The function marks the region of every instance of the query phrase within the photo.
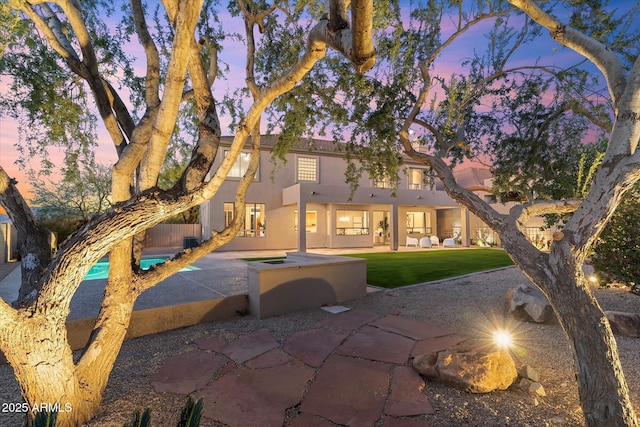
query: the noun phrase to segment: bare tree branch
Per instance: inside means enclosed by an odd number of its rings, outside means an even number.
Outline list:
[[[622,64],[616,55],[610,51],[603,45],[595,40],[568,26],[561,23],[543,11],[532,0],[509,0],[509,3],[517,7],[523,11],[539,24],[545,28],[550,32],[552,38],[564,46],[568,47],[592,61],[604,75],[608,85],[610,95],[615,105],[622,94],[626,85],[626,75]]]

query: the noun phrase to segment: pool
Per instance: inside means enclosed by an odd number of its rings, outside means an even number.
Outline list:
[[[85,275],[84,280],[89,280],[108,279],[109,261],[99,261],[93,265],[87,274]],[[143,270],[146,270],[150,268],[150,266],[161,263],[169,258],[155,257],[157,258],[145,258],[141,259],[140,265]],[[187,271],[200,270],[198,267],[189,266],[179,270],[182,272]]]

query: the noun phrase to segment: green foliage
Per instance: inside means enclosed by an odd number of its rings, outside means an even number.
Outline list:
[[[32,427],[55,427],[57,422],[57,418],[58,412],[56,411],[49,412],[45,411],[41,411],[36,413],[33,422]]]
[[[203,410],[203,399],[201,398],[195,401],[192,396],[188,396],[186,401],[181,411],[180,417],[175,427],[198,427],[201,421]],[[145,411],[135,410],[132,415],[131,420],[125,423],[124,427],[151,427],[151,414],[152,412],[150,408],[146,408]],[[32,427],[56,427],[57,421],[57,411],[50,412],[44,411],[39,411],[34,418]]]
[[[502,125],[487,139],[486,154],[491,157],[494,191],[498,195],[516,192],[521,200],[542,200],[583,197],[598,164],[594,156],[602,140],[588,142],[591,124],[583,115],[575,113],[571,108],[572,96],[560,90],[553,79],[541,76],[530,76],[522,81],[513,80],[507,82],[494,92],[496,96],[492,109],[501,119]],[[581,75],[572,76],[574,84],[584,88],[586,83]]]
[[[134,411],[132,418],[128,423],[124,424],[124,427],[150,427],[151,423],[151,408],[146,408],[142,413],[138,410]]]
[[[179,422],[178,421],[177,427],[195,427],[199,426],[202,415],[203,407],[203,399],[201,398],[196,401],[191,397],[193,396],[189,396],[185,405],[182,410]]]
[[[596,272],[608,280],[631,284],[640,284],[640,235],[637,231],[640,220],[640,184],[636,184],[632,191],[627,194],[602,232],[596,243],[592,257],[592,262]]]

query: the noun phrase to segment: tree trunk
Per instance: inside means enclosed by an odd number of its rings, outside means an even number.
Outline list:
[[[566,241],[554,242],[551,253],[548,257],[542,254],[535,259],[530,252],[523,247],[528,244],[524,241],[517,244],[505,244],[505,247],[516,263],[543,292],[551,304],[572,348],[576,369],[576,376],[581,405],[587,425],[595,427],[612,426],[637,426],[638,424],[629,396],[629,390],[622,369],[618,354],[617,344],[605,314],[593,294],[582,270],[584,256],[573,252],[571,247]]]
[[[58,411],[58,420],[57,427],[69,427],[81,425],[94,417],[100,407],[102,393],[93,391],[85,381],[93,378],[79,379],[73,360],[73,356],[67,340],[66,327],[63,318],[49,314],[47,316],[35,317],[20,316],[18,324],[5,335],[13,351],[5,351],[5,356],[12,367],[16,378],[21,387],[26,406],[20,408],[25,411],[27,426],[38,411]],[[101,372],[95,372],[91,375],[100,376]]]
[[[637,420],[629,397],[629,390],[622,369],[618,354],[617,344],[607,319],[589,287],[588,283],[581,270],[581,265],[574,268],[565,260],[551,257],[552,267],[555,272],[555,280],[547,282],[547,291],[551,302],[573,350],[576,367],[580,399],[587,425],[592,426],[638,426]]]

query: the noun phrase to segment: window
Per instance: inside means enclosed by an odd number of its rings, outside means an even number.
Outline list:
[[[406,219],[407,234],[417,233],[422,234],[431,234],[432,230],[430,226],[427,217],[427,213],[423,212],[407,212]]]
[[[317,233],[317,211],[306,211],[306,233]],[[298,212],[297,209],[294,213],[294,231],[298,232]]]
[[[338,210],[336,213],[336,235],[368,235],[370,227],[369,224],[369,211],[345,210]]]
[[[238,232],[237,237],[265,237],[266,229],[266,225],[265,204],[247,203],[245,206],[245,214],[244,227]],[[234,203],[224,203],[224,210],[225,226],[230,225],[234,217]]]
[[[427,178],[427,174],[426,170],[422,169],[411,168],[408,173],[409,189],[414,190],[421,190],[426,188]]]
[[[393,188],[393,186],[390,177],[386,176],[382,177],[381,177],[374,179],[373,184],[374,187],[378,188],[389,189]]]
[[[297,181],[307,181],[318,182],[318,159],[310,157],[297,157]]]
[[[246,172],[249,166],[250,157],[251,157],[249,152],[241,152],[236,161],[229,172],[228,177],[241,178]],[[225,158],[228,155],[229,151],[225,149],[224,154]]]
[[[234,203],[224,203],[224,218],[225,224],[224,222],[225,227],[227,227],[232,224],[231,223],[234,217],[234,212],[235,208]]]

